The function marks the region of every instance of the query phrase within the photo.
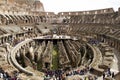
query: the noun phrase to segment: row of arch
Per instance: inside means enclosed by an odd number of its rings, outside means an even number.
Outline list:
[[[26,15],[10,15],[4,14],[0,14],[0,24],[6,24],[4,25],[13,24],[25,24],[38,23],[43,22],[48,23],[52,21],[52,17],[54,16],[40,16]]]
[[[60,17],[64,17],[64,18],[63,22],[66,23],[77,23],[75,24],[84,23],[94,23],[107,24],[119,24],[120,22],[120,15],[116,12],[114,13],[100,14],[84,15],[72,15],[64,16],[64,15]]]

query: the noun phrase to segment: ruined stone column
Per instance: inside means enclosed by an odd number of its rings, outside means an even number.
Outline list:
[[[34,55],[33,48],[32,45],[29,49],[30,55],[32,60],[34,60]]]
[[[120,7],[118,10],[118,14],[120,17]]]

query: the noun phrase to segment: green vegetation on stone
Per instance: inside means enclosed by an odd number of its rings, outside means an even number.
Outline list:
[[[42,60],[40,60],[37,65],[37,69],[40,70],[42,69]]]
[[[53,70],[57,70],[59,65],[58,63],[60,62],[58,60],[59,56],[58,58],[59,54],[58,56],[58,50],[56,45],[53,46],[52,55],[52,60],[51,69]]]

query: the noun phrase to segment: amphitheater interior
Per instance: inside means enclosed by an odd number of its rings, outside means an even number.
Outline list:
[[[116,12],[111,8],[95,10],[86,11],[66,12],[59,12],[58,14],[54,14],[54,12],[45,12],[43,5],[40,1],[36,0],[21,0],[21,2],[14,0],[8,0],[7,4],[4,1],[6,0],[1,0],[0,3],[0,80],[104,80],[116,80],[120,80],[120,7]]]

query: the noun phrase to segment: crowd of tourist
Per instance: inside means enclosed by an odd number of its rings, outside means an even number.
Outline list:
[[[92,73],[94,69],[92,68],[87,67],[80,69],[76,69],[62,70],[63,69],[59,70],[46,70],[45,73],[44,80],[70,80],[68,79],[71,78],[73,79],[70,79],[71,80],[98,80],[98,76],[97,75],[93,75]],[[112,79],[113,80],[114,80],[114,76],[115,76],[114,72],[111,71],[109,67],[107,70],[103,72],[103,74],[101,78],[103,77],[103,79],[101,80],[106,80],[108,78]],[[72,77],[75,76],[77,76],[75,75],[80,76],[79,79],[77,78],[74,79]]]
[[[55,71],[51,70],[47,70],[45,73],[44,80],[67,80],[68,77],[75,76],[76,75],[83,76],[85,77],[82,77],[78,80],[97,80],[98,77],[96,76],[91,75],[93,74],[88,74],[93,71],[93,69],[88,67],[81,69],[76,69],[62,70],[53,70]],[[75,80],[76,80],[76,79],[75,78]]]
[[[0,70],[0,79],[7,80],[22,80],[16,76],[18,76],[20,74],[16,71],[13,72],[13,76],[9,75],[7,71],[6,73],[1,67]]]
[[[107,70],[108,71],[104,71],[103,76],[103,80],[106,80],[104,79],[108,77],[109,78],[114,78],[115,75],[114,72],[111,71],[109,67]]]

